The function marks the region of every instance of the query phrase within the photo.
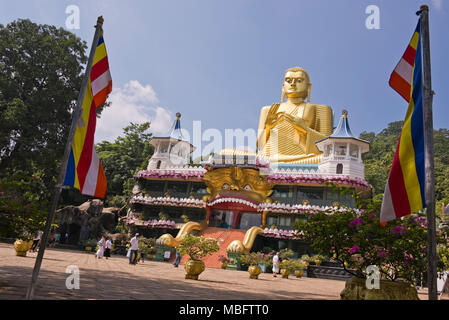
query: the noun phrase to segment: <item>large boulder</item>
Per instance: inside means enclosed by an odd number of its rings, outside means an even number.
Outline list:
[[[84,203],[79,206],[68,206],[58,210],[59,215],[58,224],[61,232],[69,232],[69,242],[74,243],[81,244],[86,240],[92,238],[99,238],[103,235],[111,232],[115,229],[117,222],[117,216],[120,208],[104,208],[102,200],[94,199]]]

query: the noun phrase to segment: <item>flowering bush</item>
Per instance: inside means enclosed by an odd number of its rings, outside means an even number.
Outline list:
[[[205,238],[201,236],[188,235],[183,238],[178,249],[181,255],[185,254],[189,255],[191,260],[200,260],[208,255],[219,251],[219,245],[216,239],[209,238]]]
[[[293,250],[292,250],[288,248],[284,248],[279,251],[279,257],[283,260],[292,258],[294,254]]]
[[[241,255],[241,264],[245,265],[254,266],[259,264],[260,263],[265,263],[267,254],[266,256],[264,253],[258,252],[251,252],[253,253],[249,253]]]
[[[295,270],[296,266],[296,264],[295,260],[289,259],[285,259],[280,262],[280,268],[283,269]]]
[[[343,212],[318,212],[310,215],[307,221],[296,226],[304,232],[305,240],[311,243],[315,250],[340,262],[349,273],[361,278],[366,278],[366,267],[370,265],[376,265],[381,273],[382,277],[393,281],[400,278],[414,284],[427,270],[427,230],[426,219],[413,215],[391,221],[381,226],[378,214],[368,211],[348,210]],[[446,240],[443,234],[437,234],[437,242],[440,247],[438,268],[440,272],[448,268],[448,262],[442,258],[449,256],[445,249]]]
[[[273,253],[271,252],[267,254],[262,252],[251,252],[253,253],[249,253],[241,255],[241,262],[243,265],[247,265],[251,266],[261,264],[270,265],[272,262],[273,257]]]

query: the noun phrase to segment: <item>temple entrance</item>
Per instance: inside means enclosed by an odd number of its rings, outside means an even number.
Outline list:
[[[213,211],[210,218],[209,225],[210,227],[227,228],[232,228],[233,223],[234,215],[233,211],[227,210],[213,210]]]
[[[247,212],[241,212],[240,215],[240,222],[238,228],[238,229],[242,229],[247,230],[254,226],[258,226],[258,228],[261,224],[261,215],[260,213],[252,212],[253,213]]]

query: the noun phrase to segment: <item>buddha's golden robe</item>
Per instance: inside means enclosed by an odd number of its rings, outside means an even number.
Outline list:
[[[259,123],[258,150],[258,155],[268,159],[272,162],[313,163],[318,163],[321,158],[321,153],[316,147],[315,142],[332,134],[332,110],[329,106],[304,103],[298,105],[284,104],[275,104],[262,108]]]

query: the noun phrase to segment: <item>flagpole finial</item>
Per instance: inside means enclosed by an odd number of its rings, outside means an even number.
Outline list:
[[[429,7],[426,5],[421,5],[420,10],[423,11],[424,10],[429,11]]]
[[[97,24],[101,24],[101,26],[104,22],[104,18],[101,16],[100,15],[97,19]]]

